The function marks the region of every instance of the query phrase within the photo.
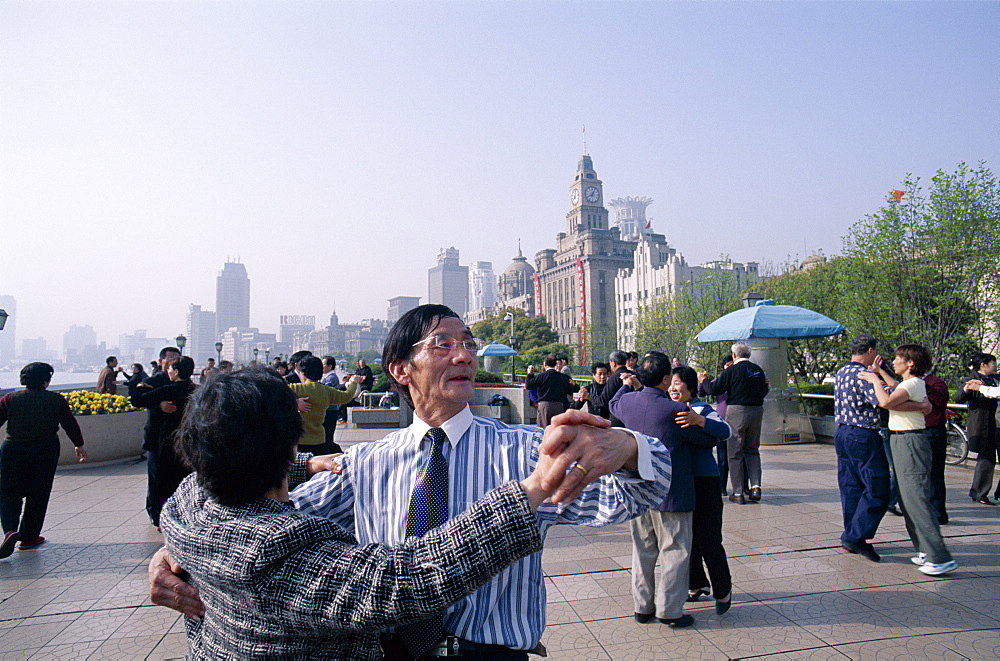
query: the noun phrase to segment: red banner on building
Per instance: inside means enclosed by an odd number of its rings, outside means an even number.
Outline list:
[[[583,263],[581,258],[577,256],[576,261],[578,283],[579,295],[579,307],[580,315],[579,319],[581,352],[581,364],[587,365],[586,340],[586,295],[584,271]]]
[[[542,301],[540,279],[537,271],[533,276],[533,284],[534,282],[536,316],[539,316],[543,314],[542,307]]]

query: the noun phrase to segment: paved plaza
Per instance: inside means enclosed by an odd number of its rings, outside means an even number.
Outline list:
[[[735,606],[724,616],[716,616],[710,600],[688,605],[696,625],[679,631],[660,624],[636,624],[629,590],[631,546],[626,525],[597,529],[561,527],[550,532],[544,553],[548,599],[548,626],[543,640],[552,659],[730,659],[737,658],[880,659],[887,658],[1000,659],[1000,510],[975,504],[966,495],[972,471],[966,467],[948,467],[950,525],[941,528],[960,568],[943,578],[926,577],[908,561],[912,553],[901,519],[888,514],[874,543],[884,558],[878,565],[839,549],[840,516],[833,446],[819,444],[763,448],[765,497],[761,505],[725,505],[725,537],[735,585]],[[186,649],[181,618],[171,611],[151,605],[147,598],[146,563],[162,541],[144,513],[145,463],[130,462],[59,469],[44,533],[48,541],[37,549],[18,551],[0,563],[0,656],[4,659],[165,659],[182,657]],[[338,439],[346,444],[382,437],[383,431],[338,430]]]

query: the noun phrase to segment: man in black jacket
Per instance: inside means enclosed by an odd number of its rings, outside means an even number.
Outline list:
[[[611,401],[623,384],[622,379],[622,374],[635,374],[625,366],[629,355],[621,350],[614,350],[609,357],[609,363],[612,371],[602,392],[590,398],[591,406],[600,409],[607,409]],[[611,415],[612,426],[624,426],[620,420]]]
[[[572,379],[557,369],[557,357],[551,354],[544,359],[545,370],[540,374],[534,374],[534,365],[528,365],[525,388],[537,391],[538,400],[538,426],[544,428],[548,426],[552,417],[565,411],[569,398],[574,390]]]
[[[144,429],[142,449],[146,452],[147,466],[147,485],[146,510],[152,524],[157,526],[158,518],[158,507],[154,505],[154,494],[159,454],[160,428],[166,415],[157,405],[147,409],[147,422]],[[158,371],[141,382],[130,395],[135,395],[170,384],[170,379],[165,371],[164,366],[168,360],[180,357],[181,353],[176,347],[165,347],[159,352]]]
[[[703,383],[705,392],[711,395],[727,394],[727,406],[726,419],[734,432],[727,442],[730,477],[733,490],[730,501],[745,505],[747,498],[754,503],[761,499],[761,466],[759,450],[764,399],[769,391],[768,381],[762,368],[750,361],[751,350],[745,342],[738,342],[732,345],[733,364],[723,371],[717,380]],[[744,495],[745,484],[749,486],[749,494]]]

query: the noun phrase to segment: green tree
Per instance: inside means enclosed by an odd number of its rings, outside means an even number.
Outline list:
[[[937,363],[959,365],[971,351],[981,346],[995,347],[995,324],[999,311],[1000,274],[995,267],[1000,248],[1000,191],[996,177],[982,162],[974,170],[961,162],[955,172],[938,171],[927,194],[920,186],[920,179],[909,175],[905,178],[902,201],[888,195],[885,206],[855,224],[844,238],[845,268],[839,292],[845,324],[851,331],[865,329],[883,342],[883,348],[910,341],[926,345]]]

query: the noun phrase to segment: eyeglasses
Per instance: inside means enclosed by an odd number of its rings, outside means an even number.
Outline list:
[[[477,352],[483,345],[482,340],[475,338],[459,340],[445,334],[436,334],[423,339],[413,344],[412,348],[422,344],[427,344],[433,349],[438,349],[444,352],[449,352],[460,347],[471,353]]]

